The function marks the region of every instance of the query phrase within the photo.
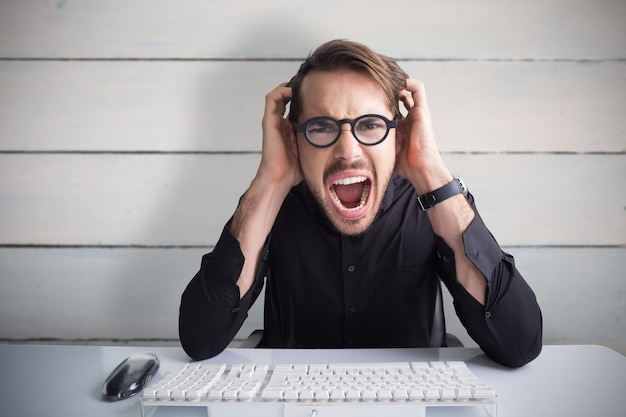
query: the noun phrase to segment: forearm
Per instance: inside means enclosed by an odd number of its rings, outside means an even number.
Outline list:
[[[490,279],[486,306],[481,305],[472,297],[465,293],[463,288],[457,283],[452,282],[447,285],[454,299],[455,310],[461,322],[470,336],[489,357],[502,364],[511,367],[520,367],[535,359],[542,350],[542,315],[534,294],[523,278],[515,268],[512,257],[504,255]]]
[[[213,288],[205,288],[205,273],[201,270],[190,282],[182,295],[179,316],[179,335],[182,347],[193,360],[202,360],[217,355],[226,348],[240,327],[238,316],[234,311],[240,310],[237,287],[233,285],[229,295],[215,293]]]
[[[240,299],[239,292],[236,282],[241,272],[244,261],[238,242],[225,226],[220,238],[213,251],[203,257],[200,269],[188,285],[182,295],[179,316],[179,334],[182,346],[189,356],[196,360],[200,360],[217,355],[231,342],[245,320],[248,311],[260,293],[263,283],[262,279],[257,280],[252,290],[248,291],[246,296]],[[265,271],[259,271],[260,276]]]
[[[239,243],[244,259],[243,267],[236,284],[239,288],[240,297],[243,298],[253,284],[262,254],[262,250],[284,200],[292,185],[268,181],[258,174],[252,182],[250,187],[242,199],[233,217],[230,227],[230,232]]]
[[[463,239],[463,235],[475,217],[473,209],[463,194],[458,194],[443,201],[430,208],[426,212],[435,234],[443,239],[454,253],[456,269],[456,276],[459,284],[483,306],[485,302],[486,278],[474,264],[467,258]],[[452,174],[440,163],[433,169],[429,170],[428,175],[417,175],[411,179],[413,185],[419,195],[432,191],[454,180]]]
[[[428,210],[428,216],[435,234],[441,237],[453,251],[455,260],[457,282],[477,301],[483,306],[485,303],[485,294],[487,283],[486,277],[480,271],[470,260],[466,255],[466,249],[463,240],[463,235],[473,220],[475,215],[473,210],[466,199],[461,193],[444,201],[432,208]]]
[[[237,283],[242,299],[253,284],[263,246],[271,230],[284,200],[292,187],[301,181],[302,177],[295,152],[292,148],[295,140],[293,129],[284,117],[286,106],[291,98],[292,91],[284,82],[265,96],[266,104],[262,123],[263,139],[261,161],[255,177],[234,214],[230,228],[231,233],[239,241],[245,261]]]
[[[506,366],[517,367],[526,364],[538,355],[542,346],[542,318],[540,309],[533,292],[516,268],[513,257],[503,252],[477,213],[463,237],[467,258],[487,279],[487,283],[485,305],[480,304],[459,282],[456,276],[455,254],[440,238],[438,244],[441,258],[439,274],[453,296],[456,312],[469,334],[490,357]]]

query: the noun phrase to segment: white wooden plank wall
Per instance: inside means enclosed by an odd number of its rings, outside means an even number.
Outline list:
[[[0,0],[0,341],[59,339],[68,343],[93,339],[115,343],[176,342],[179,295],[199,266],[201,255],[211,249],[256,169],[260,154],[260,124],[265,93],[291,76],[311,49],[333,37],[357,40],[398,59],[413,77],[425,80],[441,148],[450,167],[470,184],[484,219],[505,250],[515,255],[519,267],[537,294],[544,313],[546,343],[601,343],[626,353],[626,64],[626,4],[623,0],[459,1],[237,1],[183,0],[176,2],[146,0],[124,1],[69,0],[41,1]],[[240,335],[262,326],[262,304],[258,302]],[[449,329],[470,345],[448,302]]]

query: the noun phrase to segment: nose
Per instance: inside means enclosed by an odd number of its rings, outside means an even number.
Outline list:
[[[362,155],[362,151],[361,144],[357,141],[352,132],[349,124],[344,124],[342,127],[342,132],[334,147],[334,155],[337,159],[350,160],[357,159]]]

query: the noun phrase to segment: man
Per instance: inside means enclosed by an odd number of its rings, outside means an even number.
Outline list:
[[[436,325],[442,279],[454,298],[457,314],[471,336],[492,359],[511,367],[522,366],[540,354],[542,339],[542,318],[535,296],[516,269],[512,257],[502,251],[478,216],[472,197],[446,167],[437,147],[423,83],[410,79],[396,62],[357,43],[337,39],[321,46],[305,61],[289,84],[282,84],[266,95],[261,162],[257,172],[212,253],[203,256],[201,268],[182,295],[179,324],[182,346],[193,359],[203,359],[220,353],[235,336],[266,281],[266,291],[263,346],[272,347],[309,348],[443,346],[443,330]],[[288,121],[283,117],[291,101]],[[405,107],[406,117],[401,114],[400,103]]]

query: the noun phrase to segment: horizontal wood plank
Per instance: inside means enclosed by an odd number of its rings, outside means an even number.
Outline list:
[[[485,0],[463,1],[439,1],[391,0],[384,3],[372,0],[353,2],[323,2],[295,1],[267,0],[261,5],[253,0],[236,0],[225,2],[186,0],[175,2],[143,0],[136,1],[112,0],[104,2],[93,0],[35,2],[13,0],[1,2],[0,14],[0,57],[19,58],[187,58],[301,58],[320,43],[333,38],[349,38],[363,42],[387,54],[403,58],[462,59],[623,59],[626,55],[625,3],[620,0],[565,0],[501,1]]]
[[[202,250],[152,250],[134,249],[120,250],[98,249],[8,249],[0,249],[0,262],[2,269],[0,276],[0,337],[9,338],[177,338],[178,309],[182,293],[187,283],[199,268]]]
[[[124,249],[0,249],[0,318],[0,339],[46,338],[85,339],[97,338],[112,339],[174,339],[178,337],[177,323],[180,295],[199,267],[202,250]],[[623,272],[626,268],[626,248],[510,248],[519,269],[533,289],[542,308],[544,319],[544,343],[553,343],[572,340],[588,343],[622,340],[626,332],[626,305],[623,288]],[[472,343],[456,317],[448,293],[444,290],[447,328],[467,344]],[[259,298],[237,337],[245,337],[254,329],[262,328],[263,299]]]
[[[296,73],[298,62],[25,62],[0,61],[0,151],[98,151],[203,152],[260,151],[261,122],[265,94]],[[412,77],[425,80],[441,150],[446,152],[626,152],[626,146],[626,62],[583,63],[403,62],[403,66]]]
[[[0,156],[0,244],[118,245],[209,245],[215,242],[257,169],[259,155],[99,155],[13,154]],[[464,178],[477,199],[477,205],[485,221],[502,245],[624,245],[626,233],[624,190],[626,186],[626,155],[532,155],[446,155],[445,159],[451,170]]]
[[[0,155],[0,233],[3,243],[105,245],[206,245],[215,241],[256,171],[259,159],[257,155],[21,155]]]

